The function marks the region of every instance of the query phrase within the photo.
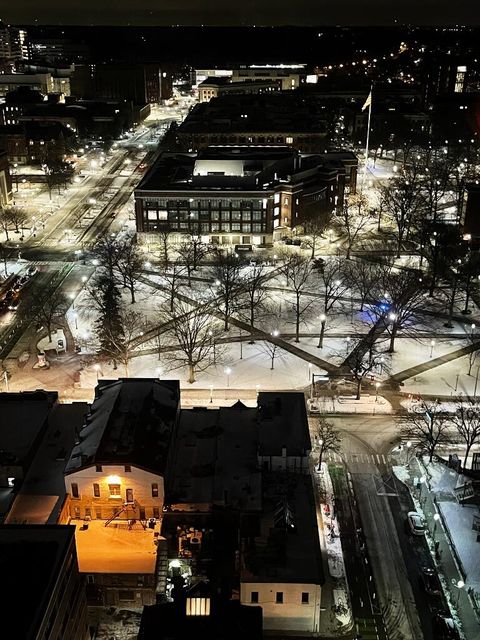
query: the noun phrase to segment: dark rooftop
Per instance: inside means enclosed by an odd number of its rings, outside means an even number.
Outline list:
[[[179,381],[161,381],[153,379],[132,378],[115,381],[101,381],[96,390],[96,398],[87,417],[86,423],[80,433],[80,442],[73,450],[66,467],[66,474],[93,464],[132,464],[162,474],[166,464],[172,432],[176,421],[179,403]]]
[[[301,456],[311,450],[311,443],[304,394],[299,392],[260,392],[258,399],[258,410],[260,423],[259,430],[259,456],[282,456],[282,447],[286,447],[288,456]]]
[[[0,525],[0,570],[4,587],[2,599],[2,607],[5,614],[2,620],[2,636],[29,640],[38,638],[39,627],[45,614],[61,566],[74,538],[75,527],[67,525]]]

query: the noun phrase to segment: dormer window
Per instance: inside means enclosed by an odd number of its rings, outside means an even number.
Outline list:
[[[186,616],[210,616],[210,598],[199,597],[186,598]]]

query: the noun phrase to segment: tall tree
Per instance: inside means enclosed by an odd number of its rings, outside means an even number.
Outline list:
[[[211,310],[204,307],[193,307],[180,300],[172,311],[164,312],[162,318],[167,328],[166,334],[170,337],[172,350],[164,350],[164,358],[168,360],[173,368],[182,366],[186,366],[188,370],[188,383],[194,383],[197,373],[204,371],[214,364],[215,358],[214,352],[215,344],[213,337],[218,331],[217,327],[212,327]]]
[[[401,431],[404,438],[418,442],[418,447],[425,449],[431,463],[436,450],[439,445],[448,444],[451,442],[451,423],[448,416],[442,410],[438,401],[429,401],[423,400],[419,408],[418,412],[409,414],[406,422],[402,424]]]
[[[310,283],[314,268],[312,262],[299,254],[293,253],[285,256],[284,261],[281,267],[281,273],[285,276],[288,286],[292,289],[294,297],[294,303],[291,305],[294,311],[295,317],[295,342],[299,343],[300,324],[303,317],[315,301],[311,298],[306,300],[305,294]]]
[[[343,263],[337,258],[331,258],[325,262],[323,269],[320,272],[319,278],[323,289],[320,296],[322,307],[321,326],[318,345],[319,348],[323,348],[323,342],[326,324],[334,306],[340,298],[344,295],[348,288],[348,282],[345,276],[345,271],[343,267]]]
[[[124,284],[129,289],[131,297],[131,304],[135,303],[135,290],[138,279],[143,270],[143,261],[136,240],[134,236],[129,236],[116,245],[116,251],[114,252],[115,262],[115,266],[120,274]]]
[[[370,215],[367,209],[368,205],[368,200],[362,193],[348,195],[344,200],[343,206],[341,210],[341,215],[342,229],[346,235],[346,243],[347,249],[346,258],[350,259],[352,249],[357,240],[360,233],[367,225],[370,219]]]
[[[170,312],[173,312],[176,298],[181,291],[184,285],[183,282],[184,268],[176,263],[172,263],[169,267],[166,267],[162,275],[167,287],[168,291],[169,308]]]
[[[311,259],[315,258],[317,248],[320,240],[323,236],[325,228],[325,224],[317,218],[312,219],[307,221],[304,225],[304,232],[306,236],[305,242],[306,246],[311,249]]]
[[[228,332],[230,320],[233,314],[238,308],[240,297],[243,292],[243,285],[241,273],[245,263],[242,259],[232,254],[217,250],[215,257],[215,262],[212,271],[214,282],[214,294],[217,298],[224,317],[224,330]]]
[[[340,453],[341,449],[341,442],[342,438],[340,432],[336,429],[332,423],[327,421],[323,416],[316,419],[314,429],[314,438],[318,448],[318,458],[317,469],[321,470],[324,455],[329,452],[336,453]]]
[[[246,309],[246,315],[250,325],[253,329],[256,321],[262,314],[265,311],[269,295],[265,287],[269,277],[265,265],[261,264],[256,264],[249,268],[248,272],[244,278],[243,283],[243,295],[245,299],[245,305],[241,305]]]
[[[102,328],[100,337],[101,341],[100,355],[104,358],[123,365],[124,369],[125,377],[129,378],[129,364],[136,351],[133,340],[139,335],[143,320],[143,316],[135,311],[120,309],[115,323],[110,322]]]
[[[462,442],[465,446],[465,451],[463,467],[466,468],[469,455],[473,446],[480,442],[480,408],[475,398],[462,396],[455,398],[455,412],[452,418],[452,422]]]
[[[375,342],[375,338],[374,334],[369,334],[365,339],[359,340],[347,358],[347,362],[356,385],[356,398],[358,401],[361,397],[362,385],[367,376],[373,376],[375,372],[381,369],[385,370],[386,366],[384,359],[384,354],[378,350]]]
[[[117,359],[111,355],[115,353],[117,344],[121,344],[125,339],[121,318],[122,307],[121,306],[121,296],[115,282],[106,274],[101,274],[95,280],[89,291],[90,296],[97,310],[98,315],[95,325],[95,331],[99,346],[98,351],[100,356],[112,358],[115,370],[117,367]]]
[[[30,316],[35,317],[37,321],[45,325],[50,343],[52,340],[52,332],[54,327],[60,325],[63,321],[67,310],[69,306],[69,302],[63,292],[59,289],[46,294],[43,288],[35,286],[29,290],[29,298],[27,304]]]

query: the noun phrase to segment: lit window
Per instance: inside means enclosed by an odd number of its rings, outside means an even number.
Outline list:
[[[8,477],[8,485],[9,487],[13,487],[15,483],[15,478],[13,477]]]
[[[120,495],[121,490],[121,486],[118,484],[109,484],[108,487],[109,487],[110,497],[119,497]]]
[[[152,497],[158,497],[159,494],[158,485],[157,483],[153,483],[152,486]]]
[[[288,197],[285,197],[284,200],[284,206],[288,206],[289,202],[289,201]]]
[[[186,616],[206,616],[210,615],[210,598],[199,598],[187,598],[186,603]]]
[[[94,497],[99,498],[100,496],[100,486],[98,483],[94,483],[93,485],[93,489]]]
[[[293,137],[289,136],[287,136],[286,139],[286,143],[289,144],[293,144]]]
[[[274,198],[274,203],[277,204],[280,202],[280,195],[279,193],[275,193]]]

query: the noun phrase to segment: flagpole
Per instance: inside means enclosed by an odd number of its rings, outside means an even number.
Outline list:
[[[373,84],[371,87],[369,96],[370,96],[368,115],[367,132],[366,140],[365,155],[365,161],[363,179],[362,183],[362,187],[366,180],[368,164],[369,144],[370,130],[371,118],[372,102],[372,98]]]

